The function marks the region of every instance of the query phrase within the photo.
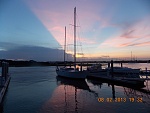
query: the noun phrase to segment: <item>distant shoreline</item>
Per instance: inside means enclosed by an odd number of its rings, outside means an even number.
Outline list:
[[[72,66],[75,64],[71,61],[63,63],[65,62],[62,61],[52,61],[40,62],[32,60],[28,61],[20,61],[6,60],[0,60],[0,62],[6,61],[4,62],[8,62],[10,67],[25,67],[40,66],[62,66],[66,65],[68,66]],[[93,64],[100,63],[108,63],[111,61],[82,61],[82,63],[81,65],[81,61],[78,61],[77,63],[78,65],[89,66]],[[150,63],[150,60],[136,60],[134,61],[112,61],[115,63]],[[0,67],[1,67],[1,63],[0,63]]]

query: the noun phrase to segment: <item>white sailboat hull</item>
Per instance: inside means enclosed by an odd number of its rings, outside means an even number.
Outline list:
[[[60,69],[61,70],[56,70],[57,75],[63,77],[71,78],[78,79],[85,79],[88,74],[88,72],[86,71],[70,70],[68,71]]]

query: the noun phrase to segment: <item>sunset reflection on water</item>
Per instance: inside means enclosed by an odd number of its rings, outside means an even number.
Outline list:
[[[3,103],[3,113],[28,113],[26,112],[33,113],[89,113],[100,113],[98,112],[104,113],[108,112],[113,113],[118,113],[122,112],[127,113],[134,113],[135,111],[138,113],[150,113],[149,105],[150,107],[150,94],[148,93],[130,88],[122,86],[118,86],[114,84],[105,82],[100,80],[93,80],[89,79],[81,80],[73,80],[57,77],[55,70],[55,67],[12,67],[10,69],[11,79],[10,84]],[[99,101],[99,99],[104,99],[104,101]],[[150,81],[147,82],[149,87]],[[125,101],[120,99],[127,99]],[[143,88],[147,90],[147,87]],[[142,101],[139,100],[142,99]]]

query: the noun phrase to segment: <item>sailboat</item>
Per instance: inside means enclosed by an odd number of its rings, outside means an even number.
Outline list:
[[[74,26],[73,24],[74,28],[74,68],[70,68],[66,67],[62,68],[57,67],[56,70],[57,75],[63,77],[71,78],[76,79],[85,79],[88,74],[88,71],[83,70],[82,72],[82,70],[78,70],[76,67],[76,6],[74,9]],[[65,54],[66,42],[65,42],[64,53],[64,64],[65,62]],[[66,27],[65,29],[65,41],[66,41]]]

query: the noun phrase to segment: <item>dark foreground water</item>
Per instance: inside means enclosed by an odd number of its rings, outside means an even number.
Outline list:
[[[3,104],[3,113],[150,113],[150,95],[133,89],[121,86],[111,85],[113,84],[104,83],[101,81],[90,80],[80,81],[68,80],[56,77],[55,67],[11,67],[10,70],[11,76],[11,80],[9,85],[8,90],[5,96]],[[129,64],[128,66],[137,68],[137,66],[141,68],[150,67],[150,64]],[[144,89],[150,88],[150,83],[146,83],[148,86]]]

